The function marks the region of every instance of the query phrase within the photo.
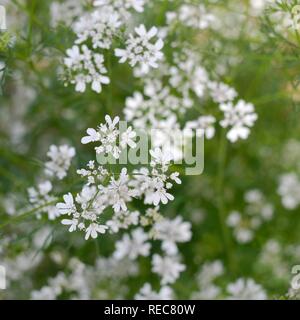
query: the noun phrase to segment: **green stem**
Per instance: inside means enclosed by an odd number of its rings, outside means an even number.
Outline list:
[[[10,224],[21,221],[25,220],[26,218],[31,216],[39,210],[53,204],[57,203],[58,199],[55,200],[47,203],[46,203],[38,207],[32,209],[22,214],[11,218],[5,222],[0,225],[0,229]]]
[[[224,183],[226,164],[227,144],[227,140],[225,134],[225,130],[222,130],[220,137],[219,149],[218,160],[218,165],[217,188],[217,198],[218,216],[221,230],[223,246],[224,252],[226,256],[228,266],[230,271],[233,271],[234,266],[233,265],[233,260],[230,236],[228,228],[226,224],[226,211],[224,199]]]

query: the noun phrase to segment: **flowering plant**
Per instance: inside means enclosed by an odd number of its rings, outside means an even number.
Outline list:
[[[300,298],[299,290],[291,285],[291,267],[300,260],[299,233],[300,184],[299,97],[300,8],[296,0],[195,1],[189,0],[158,1],[134,0],[30,0],[3,1],[7,12],[8,30],[0,32],[0,82],[3,93],[0,97],[0,265],[7,270],[7,290],[0,292],[0,298],[7,299],[252,299]],[[199,163],[198,145],[204,150],[204,171],[190,176],[186,168]]]

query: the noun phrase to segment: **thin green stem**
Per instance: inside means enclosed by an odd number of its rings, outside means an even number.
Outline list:
[[[5,222],[0,225],[0,229],[12,223],[22,221],[26,219],[28,217],[32,215],[38,211],[39,210],[48,206],[56,203],[57,202],[57,198],[56,200],[46,203],[38,207],[32,209],[22,214],[11,218]]]
[[[221,231],[223,243],[223,247],[226,257],[228,265],[230,271],[233,271],[234,267],[230,236],[229,231],[226,225],[226,211],[224,197],[224,186],[226,163],[227,145],[227,141],[224,130],[222,130],[220,137],[219,149],[218,160],[218,165],[217,188],[217,199],[218,215]]]

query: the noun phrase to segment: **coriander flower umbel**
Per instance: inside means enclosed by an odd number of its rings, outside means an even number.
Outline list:
[[[188,222],[184,222],[180,216],[178,216],[174,219],[163,219],[160,221],[156,222],[153,228],[153,231],[155,239],[162,240],[162,247],[166,254],[172,255],[178,253],[178,249],[176,245],[177,241],[179,243],[186,242],[190,240],[192,235],[191,232],[191,224]]]
[[[208,13],[204,5],[183,4],[178,10],[178,12],[167,12],[167,21],[170,25],[174,20],[179,20],[182,24],[192,28],[203,30],[208,28],[213,25],[216,20],[215,15]]]
[[[50,8],[51,24],[52,27],[56,28],[58,25],[63,23],[64,25],[69,26],[73,23],[73,21],[83,13],[84,9],[84,1],[80,0],[65,0],[62,2],[57,1],[51,2]]]
[[[47,156],[52,160],[45,163],[45,173],[50,176],[57,176],[60,180],[64,178],[67,174],[67,172],[71,164],[71,160],[75,155],[75,149],[72,147],[67,146],[69,145],[60,145],[62,146],[51,145],[47,155]]]
[[[247,103],[243,100],[239,100],[235,106],[232,102],[225,103],[220,105],[220,109],[224,112],[224,119],[220,123],[223,128],[231,127],[227,134],[227,138],[233,143],[237,141],[239,138],[243,139],[247,139],[250,133],[249,127],[253,126],[258,117],[255,111],[254,107],[251,103]]]
[[[66,83],[68,82],[75,85],[75,90],[79,92],[85,92],[87,84],[91,84],[91,89],[99,94],[102,90],[102,84],[110,84],[110,79],[106,76],[107,70],[104,65],[104,56],[101,54],[92,52],[85,44],[80,47],[76,45],[66,51],[67,55],[68,56],[64,59],[64,63],[67,68],[67,79]]]
[[[75,202],[71,193],[63,196],[64,202],[59,203],[55,206],[61,215],[69,215],[71,219],[63,219],[61,224],[69,226],[69,232],[73,232],[77,230],[84,231],[85,233],[85,239],[88,240],[90,236],[95,239],[99,235],[97,233],[104,234],[108,228],[106,225],[101,224],[100,220],[100,216],[105,208],[102,198],[95,187],[91,187],[85,186],[80,193],[76,195]]]
[[[237,282],[232,283],[227,286],[227,290],[229,294],[230,295],[228,299],[233,300],[264,300],[268,297],[267,296],[263,287],[255,282],[253,279],[247,279],[241,278],[236,281]]]
[[[74,31],[77,35],[76,44],[82,44],[91,38],[93,48],[95,49],[99,48],[106,49],[110,49],[114,35],[117,33],[122,23],[119,19],[119,15],[115,12],[111,12],[103,10],[97,10],[80,18],[74,25]]]
[[[94,160],[89,161],[86,169],[80,169],[76,172],[86,180],[81,192],[76,195],[75,202],[73,196],[70,192],[64,196],[64,202],[58,203],[56,207],[61,215],[69,215],[70,219],[63,219],[62,223],[69,226],[69,231],[72,232],[77,230],[86,232],[86,240],[90,237],[95,238],[100,233],[104,233],[108,228],[110,232],[115,233],[122,229],[126,229],[132,225],[143,224],[139,220],[140,213],[136,211],[131,212],[128,205],[134,198],[142,200],[144,204],[149,205],[167,204],[169,200],[173,200],[175,197],[168,192],[173,187],[173,183],[181,184],[178,172],[168,173],[171,159],[161,149],[157,148],[149,151],[152,158],[151,165],[151,170],[144,168],[128,173],[127,168],[123,167],[120,172],[113,172],[109,171],[102,166],[96,165]],[[117,159],[120,155],[121,151],[129,145],[129,147],[135,147],[134,139],[136,135],[130,126],[123,134],[117,127],[119,121],[118,117],[112,119],[108,114],[105,118],[106,122],[100,125],[97,129],[90,128],[86,131],[88,135],[82,138],[81,143],[86,144],[93,142],[100,142],[100,146],[95,148],[97,154],[109,154],[113,156]],[[110,211],[113,209],[112,216],[103,224],[101,216],[103,211]],[[182,234],[179,240],[179,236],[172,240],[179,242],[183,241]],[[147,225],[152,224],[150,219]],[[153,223],[159,220],[153,219]]]
[[[162,39],[158,39],[154,44],[149,41],[158,34],[158,30],[156,27],[152,27],[148,32],[145,27],[142,23],[140,26],[135,28],[136,35],[130,34],[128,39],[126,41],[126,49],[115,49],[115,55],[120,58],[120,63],[123,63],[129,60],[129,64],[133,67],[138,64],[140,65],[142,73],[148,73],[151,68],[158,68],[158,61],[163,60],[163,54],[161,50],[164,44]]]
[[[44,213],[48,214],[48,216],[49,220],[53,220],[57,218],[60,214],[56,207],[52,204],[51,203],[57,199],[51,194],[53,187],[51,182],[49,181],[45,181],[38,184],[37,188],[32,187],[28,188],[29,201],[33,206],[36,210],[37,217],[41,219],[41,214]]]
[[[116,118],[112,119],[106,114],[105,119],[106,123],[102,124],[101,123],[97,129],[90,128],[86,130],[88,135],[81,139],[82,144],[87,144],[91,142],[100,142],[101,145],[95,148],[97,154],[103,153],[112,155],[115,159],[119,158],[122,151],[124,149],[128,146],[131,148],[135,148],[136,145],[134,141],[137,133],[135,133],[130,126],[125,132],[121,133],[117,126],[119,122],[119,117],[114,117]]]
[[[181,272],[185,270],[186,268],[187,267],[179,262],[179,257],[175,255],[163,257],[157,254],[154,254],[152,260],[152,270],[153,272],[158,274],[161,278],[161,285],[165,285],[169,283],[174,283],[178,278]]]
[[[220,82],[221,83],[215,82],[210,82],[208,85],[208,87],[210,91],[210,95],[215,103],[225,103],[229,101],[233,101],[237,96],[238,95],[235,89],[231,87],[224,83]]]
[[[215,129],[214,125],[216,121],[216,117],[209,115],[205,115],[207,116],[202,116],[195,120],[187,122],[184,130],[191,129],[197,130],[197,135],[201,137],[204,136],[208,139],[212,139],[214,137],[215,133]]]
[[[121,11],[121,14],[124,10],[126,11],[132,9],[133,9],[138,12],[142,12],[144,11],[144,7],[146,0],[95,0],[94,2],[94,6],[99,7],[108,7]]]
[[[126,257],[127,257],[132,260],[136,260],[138,256],[149,256],[150,252],[151,245],[147,242],[149,239],[148,235],[144,232],[142,228],[137,228],[131,233],[131,237],[127,234],[124,235],[122,239],[116,243],[116,249],[114,253],[114,257],[118,260],[120,260]]]
[[[139,170],[134,170],[135,178],[131,183],[131,186],[133,186],[137,192],[137,196],[145,196],[144,203],[147,204],[156,206],[161,203],[166,205],[170,201],[174,200],[174,196],[168,192],[173,186],[173,181],[177,184],[181,184],[181,180],[179,178],[179,172],[174,172],[169,175],[167,174],[170,164],[170,160],[169,156],[164,154],[162,150],[158,148],[154,150],[150,150],[150,154],[152,158],[151,165],[152,169],[149,172],[148,168],[142,168]]]
[[[279,186],[277,191],[281,198],[282,205],[288,210],[293,210],[297,208],[300,204],[300,180],[296,173],[287,173],[281,176],[280,177]]]
[[[143,287],[140,290],[135,296],[135,300],[172,300],[173,296],[173,292],[171,288],[167,286],[163,286],[158,293],[154,291],[149,283],[145,283]]]

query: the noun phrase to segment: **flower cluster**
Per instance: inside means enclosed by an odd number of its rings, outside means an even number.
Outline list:
[[[225,128],[230,127],[230,129],[227,134],[227,138],[233,143],[236,142],[239,138],[243,139],[247,139],[250,133],[250,127],[252,127],[257,119],[257,115],[254,110],[254,106],[250,103],[246,103],[245,101],[241,100],[235,105],[231,103],[224,103],[220,105],[220,109],[224,112],[224,119],[220,122],[221,126]]]
[[[29,201],[32,206],[35,210],[38,218],[41,218],[42,214],[45,213],[47,214],[49,219],[52,220],[56,219],[60,214],[55,205],[57,198],[54,194],[53,185],[50,180],[43,180],[42,182],[38,183],[37,187],[32,187],[28,188]],[[57,145],[51,145],[46,155],[51,159],[45,163],[44,172],[47,176],[53,179],[56,177],[60,180],[64,179],[66,176],[71,164],[71,162],[76,153],[75,148],[65,145],[55,146]]]
[[[111,47],[113,38],[117,33],[122,23],[119,19],[119,15],[115,12],[109,14],[105,11],[95,11],[91,14],[87,14],[74,23],[73,29],[77,36],[75,43],[80,44],[84,43],[89,40],[91,41],[93,49],[101,48],[102,49],[108,49]]]
[[[221,261],[217,260],[216,261],[205,263],[198,274],[197,279],[198,285],[200,290],[192,294],[192,299],[207,300],[217,299],[238,300],[265,300],[267,297],[265,290],[261,285],[256,283],[253,279],[249,278],[240,278],[233,282],[228,284],[225,291],[221,286],[217,285],[218,279],[224,276],[225,272],[224,267]]]
[[[172,300],[173,296],[173,292],[171,288],[167,286],[163,286],[158,293],[152,290],[150,283],[145,283],[143,287],[140,290],[138,294],[136,294],[135,299],[138,300]]]
[[[232,300],[265,300],[267,296],[265,291],[262,286],[258,284],[252,279],[239,278],[236,282],[232,283],[227,286],[227,291],[229,295],[229,299]]]
[[[282,175],[279,182],[278,193],[281,197],[282,204],[285,208],[289,210],[293,210],[297,208],[300,204],[300,180],[297,174],[293,173],[289,173]]]
[[[126,49],[115,49],[115,55],[120,58],[120,63],[124,63],[125,61],[129,60],[129,64],[133,67],[138,64],[140,68],[142,73],[148,73],[151,68],[158,68],[158,61],[163,60],[163,55],[161,51],[163,47],[163,43],[162,39],[158,39],[155,43],[151,43],[151,39],[157,35],[158,30],[156,27],[152,27],[148,32],[143,24],[139,26],[135,28],[136,36],[131,33],[126,41]]]
[[[152,239],[161,241],[161,249],[164,251],[165,255],[160,255],[156,253],[152,256],[152,271],[161,277],[161,285],[163,286],[170,283],[170,284],[175,282],[179,276],[181,272],[185,270],[185,265],[180,262],[180,258],[176,244],[189,241],[191,238],[191,227],[190,223],[182,221],[182,217],[176,217],[174,220],[161,217],[153,226],[151,230],[147,233],[141,228],[137,228],[132,231],[131,235],[125,234],[121,240],[116,242],[116,248],[114,254],[114,258],[120,260],[126,257],[132,260],[136,259],[140,256],[144,256],[149,257],[151,248],[150,240]]]
[[[181,56],[174,54],[173,61],[171,64],[164,62],[163,67],[156,71],[154,71],[140,79],[144,87],[144,92],[135,92],[133,96],[126,99],[126,106],[124,110],[126,120],[131,121],[135,127],[143,129],[148,128],[161,128],[171,131],[189,129],[198,130],[198,134],[204,136],[208,139],[212,139],[215,134],[215,125],[218,121],[219,113],[218,109],[222,111],[225,118],[219,121],[221,127],[228,128],[227,138],[233,143],[240,139],[247,139],[250,133],[250,129],[254,124],[257,119],[257,115],[252,104],[240,99],[235,106],[234,101],[237,96],[235,89],[222,82],[210,81],[207,70],[202,66],[198,58],[192,50],[185,50]],[[202,99],[210,97],[214,103],[218,105],[217,110],[211,109],[210,113],[205,113],[196,119],[187,121],[182,129],[179,121],[191,108],[196,103],[195,96]],[[164,79],[168,79],[168,85],[163,84]],[[136,74],[140,77],[140,73]]]
[[[111,80],[105,75],[107,72],[104,59],[105,54],[104,50],[108,50],[112,48],[115,39],[125,39],[126,49],[115,48],[115,55],[120,58],[120,63],[124,63],[127,59],[132,67],[138,64],[143,72],[148,72],[150,68],[158,68],[158,63],[163,57],[161,50],[164,42],[160,38],[154,43],[151,42],[152,38],[158,35],[158,28],[152,27],[148,32],[143,24],[135,28],[136,36],[130,33],[127,40],[123,30],[130,15],[132,9],[138,12],[142,12],[145,3],[144,0],[131,1],[125,0],[112,1],[108,0],[94,1],[95,9],[89,13],[83,14],[72,24],[72,28],[77,37],[73,47],[67,50],[67,56],[64,60],[66,70],[63,75],[66,86],[68,83],[75,84],[75,91],[84,92],[87,84],[91,84],[91,89],[99,94],[102,90],[102,84],[108,84]]]
[[[115,159],[119,158],[122,151],[124,149],[128,146],[131,148],[135,148],[137,144],[133,141],[136,137],[136,133],[132,129],[130,126],[126,131],[121,133],[116,127],[119,122],[119,116],[112,119],[108,115],[105,117],[106,123],[100,125],[96,130],[92,128],[87,129],[87,136],[83,137],[81,141],[83,144],[87,144],[91,142],[100,142],[100,146],[96,147],[95,148],[97,154],[103,154],[112,155]]]
[[[123,279],[129,276],[136,276],[138,269],[135,263],[125,259],[121,263],[111,257],[105,258],[100,257],[96,260],[95,265],[88,265],[75,258],[70,259],[64,270],[59,272],[53,277],[49,278],[46,285],[39,289],[31,291],[31,300],[51,300],[58,299],[62,297],[67,297],[70,299],[89,299],[96,297],[99,299],[109,299],[108,295],[109,291],[116,292],[115,299],[123,299],[127,289],[122,284]],[[106,290],[103,290],[103,283],[105,286]]]
[[[98,233],[104,233],[108,230],[113,233],[117,232],[121,229],[127,229],[129,226],[138,224],[140,214],[137,210],[129,211],[128,204],[135,198],[144,199],[144,204],[157,206],[161,203],[164,204],[175,198],[168,192],[172,187],[174,182],[180,184],[179,174],[175,172],[168,174],[171,159],[162,152],[159,148],[150,151],[151,159],[151,172],[146,168],[135,170],[130,175],[125,167],[119,174],[109,171],[101,166],[96,166],[94,161],[89,161],[87,168],[78,170],[77,173],[87,181],[83,187],[81,192],[76,195],[75,200],[71,193],[64,195],[64,202],[57,204],[57,208],[60,214],[70,216],[70,219],[63,219],[62,223],[69,226],[69,231],[72,232],[77,230],[85,232],[85,238],[97,238]],[[122,150],[128,147],[134,149],[136,145],[135,140],[136,134],[130,126],[125,132],[121,132],[117,125],[120,122],[118,117],[112,119],[108,116],[105,117],[106,122],[100,125],[97,130],[91,128],[87,130],[88,136],[83,137],[81,141],[84,144],[95,142],[100,142],[100,146],[95,147],[96,154],[101,155],[110,154],[113,158],[118,159]],[[110,207],[112,208],[114,213],[110,220],[102,223],[102,213]]]
[[[262,299],[286,292],[285,299],[300,299],[300,292],[291,285],[291,266],[297,264],[300,258],[297,213],[300,203],[300,149],[294,106],[299,103],[297,68],[285,69],[298,65],[300,46],[300,9],[295,0],[277,0],[221,1],[215,0],[197,1],[97,0],[55,0],[48,4],[35,7],[30,23],[35,32],[27,48],[26,41],[12,47],[9,33],[2,32],[4,54],[0,62],[0,85],[4,92],[0,114],[0,174],[4,184],[0,191],[1,232],[0,261],[7,271],[8,290],[0,291],[0,298],[63,299],[167,299],[180,298],[203,299]],[[206,174],[194,180],[180,163],[188,164],[188,151],[197,162],[199,142],[205,140]],[[27,21],[8,0],[3,1],[10,19],[10,27],[22,32]],[[57,90],[56,72],[60,73],[65,85],[72,85],[75,90]],[[80,150],[66,144],[52,145],[53,141],[69,141],[81,141]],[[19,12],[32,10],[30,1],[20,0]],[[254,130],[260,144],[245,146]],[[264,187],[253,177],[253,170],[264,177]],[[41,162],[29,159],[43,158],[45,152],[45,160],[39,171],[33,166]],[[26,195],[21,194],[28,179],[33,182]],[[123,114],[127,123],[105,114]],[[284,129],[275,123],[276,117],[288,124]],[[282,149],[278,139],[292,137]],[[273,124],[266,131],[262,126],[271,120]],[[99,117],[104,120],[98,126],[93,121]],[[185,280],[188,290],[179,290]],[[30,44],[38,44],[38,49],[33,52]],[[182,283],[173,284],[184,274]],[[236,151],[242,140],[242,153]],[[251,177],[251,190],[245,189]],[[294,211],[293,217],[281,213]],[[262,120],[256,128],[258,113]],[[74,169],[74,157],[80,166]],[[216,232],[219,223],[223,232]],[[181,170],[187,174],[182,181]],[[274,179],[279,183],[274,191]],[[238,257],[232,251],[244,253]],[[272,83],[265,83],[271,77]]]
[[[214,125],[216,121],[216,117],[209,115],[205,115],[207,116],[202,116],[197,119],[192,121],[188,121],[185,126],[185,129],[192,129],[197,130],[198,135],[203,136],[207,139],[211,139],[214,137],[215,133],[215,129]]]
[[[214,15],[207,12],[204,5],[182,4],[179,8],[177,12],[168,12],[167,15],[168,23],[172,23],[174,21],[179,21],[185,26],[194,28],[202,30],[206,29],[214,23],[215,19]]]
[[[180,128],[179,119],[194,105],[198,103],[197,99],[205,99],[209,96],[214,103],[219,105],[219,109],[224,113],[224,119],[219,122],[222,127],[229,128],[227,137],[231,142],[235,142],[239,139],[247,139],[257,118],[253,105],[240,100],[234,106],[234,101],[237,96],[236,90],[223,82],[211,79],[201,60],[201,56],[191,47],[179,44],[168,37],[174,21],[179,21],[194,29],[205,29],[214,22],[214,15],[207,13],[203,5],[196,7],[190,3],[179,7],[177,12],[167,12],[167,27],[159,29],[155,26],[147,30],[144,24],[134,28],[135,33],[130,32],[125,41],[125,48],[115,48],[114,52],[120,63],[128,62],[134,69],[134,73],[141,81],[144,88],[143,93],[135,92],[133,96],[127,98],[124,113],[127,120],[132,121],[136,128],[159,127],[163,126],[168,129]],[[65,58],[65,64],[67,68],[66,81],[75,84],[75,89],[81,92],[85,91],[87,83],[91,85],[93,91],[101,92],[102,84],[108,84],[110,80],[107,75],[107,70],[104,64],[104,54],[100,51],[112,49],[115,37],[122,38],[121,27],[127,24],[124,16],[132,9],[138,12],[143,12],[144,1],[138,1],[134,2],[121,0],[117,3],[104,0],[95,2],[96,10],[83,16],[73,25],[73,29],[77,36],[74,48],[66,50],[69,57]],[[211,139],[214,135],[214,125],[217,121],[218,110],[211,110],[209,114],[205,113],[197,120],[189,120],[187,126],[196,129],[202,130],[206,138]],[[164,58],[162,50],[166,44],[176,49],[171,57],[171,62]],[[168,84],[164,84],[166,79]]]
[[[75,148],[71,147],[67,145],[55,146],[57,145],[51,145],[47,155],[51,160],[45,163],[45,173],[50,176],[55,176],[60,180],[64,178],[67,174],[67,172],[71,164],[71,160],[75,155]]]
[[[197,275],[197,284],[199,288],[199,291],[193,293],[192,296],[193,299],[202,300],[211,299],[215,299],[219,297],[221,293],[221,289],[213,282],[224,274],[224,267],[222,262],[218,260],[212,262],[208,262],[203,265]]]
[[[104,65],[104,56],[98,53],[94,53],[85,45],[80,46],[75,45],[70,49],[67,50],[67,57],[63,60],[68,69],[67,81],[70,81],[71,84],[75,84],[75,90],[79,92],[85,92],[87,84],[91,84],[91,87],[95,92],[100,93],[102,90],[102,84],[109,84],[110,80],[105,74],[107,73],[107,69]]]
[[[118,12],[123,19],[128,19],[130,16],[130,12],[132,9],[140,13],[144,11],[144,7],[146,2],[146,0],[95,0],[94,2],[94,6],[111,10]]]
[[[84,10],[83,5],[83,0],[66,0],[62,2],[55,1],[51,3],[50,7],[51,21],[51,26],[55,28],[56,27],[60,24],[62,24],[71,25],[74,21],[77,18],[82,14]]]
[[[48,214],[48,219],[52,220],[56,219],[59,215],[59,213],[56,208],[55,205],[55,201],[56,199],[51,193],[53,187],[51,182],[47,180],[38,184],[37,188],[33,187],[28,188],[28,192],[29,200],[30,204],[35,208],[37,213],[36,213],[38,218],[41,218],[41,214],[44,213]]]
[[[264,222],[270,221],[273,217],[274,209],[272,204],[268,203],[260,190],[250,190],[245,194],[244,199],[247,205],[244,210],[244,215],[237,211],[232,211],[227,218],[227,225],[234,230],[234,236],[239,243],[248,243],[252,241],[255,235],[255,231],[261,227]]]

